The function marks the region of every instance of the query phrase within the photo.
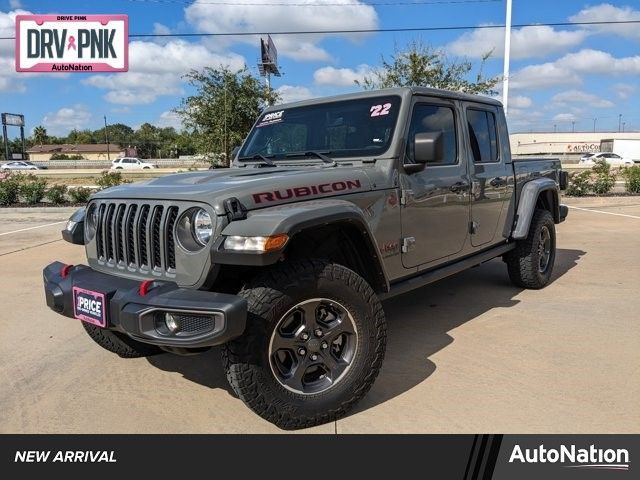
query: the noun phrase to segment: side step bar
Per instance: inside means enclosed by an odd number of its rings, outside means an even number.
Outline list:
[[[391,285],[389,292],[379,294],[379,299],[384,300],[399,295],[424,286],[455,274],[467,269],[481,264],[506,253],[515,248],[515,242],[503,244],[472,256],[457,260],[450,264],[421,273],[416,276],[398,282]]]

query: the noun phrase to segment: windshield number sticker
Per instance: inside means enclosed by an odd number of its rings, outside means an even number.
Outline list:
[[[387,103],[383,105],[375,105],[370,108],[370,116],[373,117],[388,115],[392,105],[391,103]]]

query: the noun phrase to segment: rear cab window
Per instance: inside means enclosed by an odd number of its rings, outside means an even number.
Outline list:
[[[492,111],[473,108],[468,108],[466,111],[470,145],[475,163],[487,163],[499,161],[497,136],[497,129],[496,116]]]

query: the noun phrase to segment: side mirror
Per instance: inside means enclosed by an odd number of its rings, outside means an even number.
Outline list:
[[[441,161],[443,157],[443,145],[441,132],[424,132],[415,134],[413,147],[414,155],[414,163],[404,163],[404,169],[406,173],[411,174],[422,171],[428,163],[433,163]]]
[[[241,147],[239,146],[234,146],[231,152],[231,160],[235,159],[235,158],[240,150]]]
[[[416,133],[414,141],[414,162],[421,164],[432,163],[441,161],[443,157],[443,151],[442,132],[425,132],[423,133]]]

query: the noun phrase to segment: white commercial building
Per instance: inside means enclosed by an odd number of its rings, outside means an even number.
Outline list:
[[[596,153],[600,151],[601,141],[615,139],[640,140],[640,132],[589,132],[561,133],[546,132],[542,133],[514,133],[510,135],[511,150],[513,155],[527,155],[560,157],[565,162],[577,161],[585,153]]]

